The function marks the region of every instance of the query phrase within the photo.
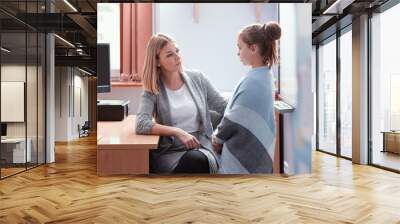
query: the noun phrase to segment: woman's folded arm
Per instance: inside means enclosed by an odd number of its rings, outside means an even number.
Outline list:
[[[135,129],[137,134],[152,134],[152,129],[154,125],[153,118],[152,116],[156,99],[155,95],[149,92],[145,91],[143,91],[140,98],[139,107],[137,112],[136,119]]]

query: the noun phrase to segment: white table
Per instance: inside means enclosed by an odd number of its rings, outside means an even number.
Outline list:
[[[26,149],[27,149],[25,152],[25,148],[26,142],[25,144],[25,138],[7,138],[5,139],[1,139],[2,151],[3,152],[10,150],[9,147],[13,147],[12,150],[12,163],[20,163],[31,162],[31,146],[32,142],[30,138],[27,138],[26,140],[28,143]]]

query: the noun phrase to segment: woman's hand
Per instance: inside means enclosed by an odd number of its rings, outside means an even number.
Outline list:
[[[198,149],[200,146],[200,144],[197,138],[183,130],[178,128],[176,128],[176,132],[175,137],[176,137],[184,144],[187,149]]]
[[[216,142],[216,140],[214,136],[212,138],[212,145],[215,152],[219,154],[223,151],[222,150],[223,145]]]

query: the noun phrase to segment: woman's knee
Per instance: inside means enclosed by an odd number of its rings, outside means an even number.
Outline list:
[[[201,151],[195,150],[190,150],[185,153],[181,158],[177,166],[174,171],[176,173],[209,173],[209,164],[207,156],[204,155]]]
[[[204,163],[208,163],[208,160],[206,156],[201,151],[195,150],[189,150],[191,151],[187,151],[182,157],[182,159],[188,160],[193,162]]]

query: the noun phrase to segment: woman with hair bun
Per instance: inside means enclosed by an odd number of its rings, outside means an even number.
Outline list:
[[[256,173],[272,173],[276,132],[275,127],[275,119],[273,102],[274,98],[273,89],[273,79],[271,71],[271,67],[278,62],[278,58],[276,45],[281,36],[281,29],[278,23],[274,22],[270,22],[266,24],[252,24],[242,29],[239,33],[237,42],[238,50],[238,55],[242,63],[246,66],[251,66],[251,68],[243,78],[239,81],[227,106],[222,120],[215,131],[212,142],[215,151],[220,154],[220,164],[219,173],[235,174]]]

